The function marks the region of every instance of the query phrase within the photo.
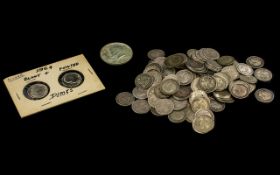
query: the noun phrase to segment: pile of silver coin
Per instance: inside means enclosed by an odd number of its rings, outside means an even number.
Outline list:
[[[198,50],[194,49],[190,49],[185,53],[177,53],[167,56],[163,50],[157,49],[150,50],[147,55],[150,60],[142,73],[136,76],[135,81],[135,86],[131,92],[122,92],[118,94],[115,99],[117,104],[124,106],[130,106],[135,113],[140,114],[145,114],[149,112],[156,116],[168,116],[168,120],[173,123],[179,123],[186,122],[191,123],[194,131],[198,133],[203,134],[210,132],[215,127],[215,117],[213,112],[220,112],[224,110],[226,103],[232,103],[237,99],[243,99],[249,96],[253,91],[257,100],[263,103],[268,103],[272,102],[274,98],[274,94],[271,90],[264,88],[259,89],[255,91],[257,81],[268,82],[272,80],[272,74],[270,70],[263,68],[264,64],[264,60],[257,56],[251,56],[246,59],[246,63],[240,63],[232,56],[220,56],[219,52],[211,48],[202,48]]]

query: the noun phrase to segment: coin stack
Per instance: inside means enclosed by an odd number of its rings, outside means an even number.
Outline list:
[[[163,50],[157,49],[150,50],[147,55],[150,60],[142,73],[136,76],[135,81],[135,86],[131,92],[122,92],[117,95],[115,101],[122,106],[130,106],[135,113],[140,114],[145,114],[149,112],[156,116],[168,116],[168,120],[173,123],[181,123],[186,121],[192,124],[193,130],[198,133],[203,134],[210,132],[215,127],[215,117],[213,112],[220,112],[224,110],[226,103],[232,103],[237,99],[243,99],[249,96],[256,88],[257,81],[268,82],[272,79],[272,73],[268,69],[264,68],[264,60],[256,56],[251,56],[246,59],[246,64],[237,62],[233,56],[220,56],[219,52],[211,48],[202,48],[198,50],[194,49],[189,49],[186,53],[177,53],[167,56]],[[255,96],[258,101],[265,103],[269,103],[273,101],[275,95],[272,91],[262,87],[255,92]]]

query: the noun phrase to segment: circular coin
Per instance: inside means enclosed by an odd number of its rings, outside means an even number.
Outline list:
[[[156,112],[160,115],[167,115],[169,114],[173,111],[174,107],[174,103],[169,99],[160,99],[155,106],[155,108]]]
[[[241,74],[248,76],[253,75],[254,72],[251,66],[248,65],[243,63],[237,63],[236,66],[237,71]]]
[[[168,118],[170,122],[175,123],[181,123],[185,121],[186,119],[185,111],[183,110],[179,110],[181,111],[174,111],[168,115]]]
[[[270,90],[265,88],[261,88],[261,89],[256,90],[254,96],[255,94],[255,98],[260,102],[265,103],[271,103],[274,99],[274,93]]]
[[[58,80],[60,84],[61,85],[68,88],[74,88],[80,86],[84,81],[84,77],[82,73],[78,71],[74,70],[71,70],[64,72],[60,75]]]
[[[141,88],[143,89],[147,89],[152,86],[153,83],[155,79],[154,78],[154,77],[146,73],[142,73],[142,74],[137,75],[135,79],[135,84],[136,86]]]
[[[131,107],[134,112],[138,114],[145,114],[149,112],[150,111],[150,107],[147,101],[148,100],[139,100],[141,99],[133,101]]]
[[[250,65],[252,68],[260,68],[264,66],[264,60],[261,58],[257,56],[251,56],[246,59],[246,64]]]
[[[115,99],[116,103],[120,105],[121,106],[128,106],[132,104],[132,103],[135,99],[133,95],[129,92],[122,92],[118,94],[117,95]]]
[[[113,42],[115,43],[111,43],[107,44],[101,48],[100,55],[101,59],[106,63],[112,65],[121,65],[126,63],[132,59],[133,53],[132,49],[127,44],[118,42]]]
[[[261,81],[266,82],[270,81],[272,79],[272,75],[273,76],[271,71],[265,68],[259,68],[255,70],[254,75],[257,79]]]
[[[195,113],[194,121],[193,119],[192,126],[194,131],[200,134],[204,134],[209,132],[214,129],[215,121],[214,122],[214,117],[213,113],[209,110],[200,110]]]
[[[147,54],[148,58],[150,58],[152,60],[153,60],[159,57],[164,57],[165,56],[165,52],[163,50],[159,49],[154,49],[150,50]]]
[[[48,95],[50,90],[49,85],[45,83],[40,81],[35,81],[37,82],[33,82],[26,85],[23,90],[23,93],[25,97],[31,100],[38,100],[42,99]]]

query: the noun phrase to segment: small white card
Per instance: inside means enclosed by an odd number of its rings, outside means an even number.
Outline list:
[[[15,105],[21,117],[22,118],[33,114],[59,105],[82,97],[105,89],[105,88],[101,81],[98,77],[95,72],[86,59],[83,54],[73,57],[50,64],[25,72],[12,76],[5,78],[4,82]]]

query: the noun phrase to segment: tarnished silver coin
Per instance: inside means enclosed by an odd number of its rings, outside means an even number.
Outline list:
[[[204,134],[209,132],[214,129],[215,123],[214,114],[209,110],[200,110],[195,113],[195,117],[192,123],[193,130],[198,133],[200,134]]]
[[[223,67],[224,68],[220,71],[225,73],[230,77],[230,81],[233,81],[239,78],[239,72],[237,71],[235,66],[233,65],[229,66]]]
[[[204,57],[208,60],[217,60],[220,56],[219,52],[216,50],[212,48],[202,48],[201,50],[203,56],[204,54]]]
[[[240,80],[247,82],[247,83],[256,84],[258,80],[256,79],[257,78],[251,75],[250,76],[240,75]]]
[[[246,76],[250,76],[253,75],[254,71],[251,66],[248,65],[243,63],[237,63],[236,66],[237,71],[241,74]]]
[[[147,54],[148,58],[150,58],[152,60],[153,60],[159,57],[164,57],[165,56],[165,52],[163,50],[159,49],[154,49],[150,50]]]
[[[214,72],[220,72],[222,68],[222,66],[218,64],[215,60],[208,60],[205,62],[205,66],[210,70]]]
[[[155,86],[154,84],[154,93],[157,97],[162,99],[163,98],[168,98],[169,96],[170,95],[166,95],[161,92],[161,85],[160,84],[156,84]]]
[[[196,114],[192,111],[191,107],[187,107],[184,109],[186,117],[186,121],[189,123],[192,123],[194,119],[195,115]]]
[[[180,86],[179,90],[174,94],[173,95],[174,98],[178,100],[185,100],[189,98],[192,91],[191,87],[189,86]]]
[[[220,112],[224,110],[225,108],[225,103],[219,102],[214,99],[215,98],[210,98],[210,107],[211,111],[216,112]]]
[[[166,59],[166,57],[158,57],[156,58],[149,63],[156,63],[160,65],[162,69],[163,68],[166,67],[164,63]]]
[[[254,75],[258,80],[263,82],[267,82],[271,80],[273,76],[271,71],[265,68],[259,68],[255,70]]]
[[[233,103],[235,100],[232,98],[231,93],[230,93],[226,90],[218,92],[213,92],[213,95],[217,101],[224,103]]]
[[[173,79],[165,79],[167,80],[163,80],[161,83],[161,92],[166,95],[172,95],[176,93],[179,89],[180,87],[178,82]]]
[[[165,68],[164,70],[163,68],[162,75],[164,77],[165,77],[171,74],[175,74],[176,73],[176,69],[174,68]]]
[[[228,86],[228,82],[222,77],[214,74],[213,77],[215,79],[216,83],[216,87],[215,91],[221,91],[225,90]]]
[[[243,81],[239,80],[235,81],[233,81],[229,86],[229,90],[233,97],[240,99],[244,99],[244,98],[248,97],[248,96],[250,93],[250,88],[249,84]]]
[[[204,91],[207,93],[209,93],[215,91],[217,84],[215,78],[214,78],[211,76],[206,75],[201,77],[200,76],[199,83],[199,87]]]
[[[217,61],[220,65],[225,66],[227,66],[232,65],[235,60],[235,58],[231,56],[221,56],[221,57],[217,59]]]
[[[196,90],[192,92],[189,99],[190,104],[192,104],[195,99],[199,98],[203,98],[207,99],[210,104],[210,100],[208,96],[205,91],[200,90]]]
[[[147,90],[145,89],[143,89],[139,87],[135,87],[132,91],[133,96],[137,98],[138,99],[146,99],[147,97]]]
[[[195,78],[193,81],[192,80],[191,87],[192,91],[201,90],[200,85],[199,87],[199,83],[200,77]]]
[[[161,98],[158,98],[155,94],[155,86],[153,86],[149,88],[147,92],[148,102],[151,107],[155,108],[155,106],[158,102],[160,99]]]
[[[61,85],[68,88],[74,88],[79,86],[83,83],[84,79],[84,77],[82,73],[78,71],[74,70],[70,70],[65,72],[64,72],[60,75],[58,80],[60,84]]]
[[[122,92],[118,94],[117,95],[115,99],[116,103],[121,106],[130,106],[135,100],[134,96],[129,92]]]
[[[155,106],[155,108],[156,112],[160,115],[167,115],[171,113],[174,109],[174,103],[169,99],[160,99]]]
[[[195,112],[201,109],[210,109],[210,105],[209,101],[211,101],[205,98],[198,98],[194,100],[192,101],[194,102],[190,103],[190,107],[191,106],[193,112]]]
[[[26,85],[23,90],[23,95],[24,93],[25,97],[31,100],[38,100],[42,99],[48,95],[50,91],[50,89],[49,85],[45,83],[40,81],[35,81],[37,82],[32,82]]]
[[[190,71],[186,69],[182,69],[184,70],[179,70],[176,74],[176,75],[178,79],[179,84],[182,85],[186,85],[190,84],[193,80],[194,78],[194,74]]]
[[[145,67],[145,68],[143,72],[144,73],[148,72],[152,70],[154,70],[160,72],[162,71],[162,68],[160,64],[156,63],[152,63],[154,62],[150,63]]]
[[[151,70],[145,73],[151,75],[154,79],[153,84],[157,84],[161,83],[162,79],[162,74],[159,72],[155,70]]]
[[[150,107],[147,101],[148,100],[139,100],[141,99],[133,101],[131,107],[134,112],[138,114],[145,114],[149,112],[150,111]]]
[[[185,121],[186,119],[185,111],[184,110],[180,110],[178,111],[174,111],[168,115],[168,118],[170,122],[175,123],[181,123]]]
[[[111,43],[107,44],[101,48],[100,55],[101,59],[106,63],[112,65],[121,65],[126,63],[132,59],[133,53],[132,49],[127,44],[118,42],[113,42],[115,43]]]
[[[177,54],[169,55],[165,60],[165,62],[164,62],[167,68],[177,68],[186,63],[188,59],[186,55],[182,53],[175,53]]]
[[[172,98],[171,96],[170,101],[171,99],[174,104],[174,110],[181,110],[187,106],[189,105],[189,104],[188,100],[176,100],[173,96]]]
[[[265,88],[261,88],[257,90],[256,89],[254,96],[255,94],[255,98],[260,102],[265,103],[271,103],[274,99],[274,93],[270,90]]]
[[[138,75],[137,76],[135,79],[135,84],[136,86],[141,88],[143,89],[147,89],[152,86],[153,83],[155,79],[154,78],[154,77],[146,73],[142,73]]]
[[[255,56],[251,56],[246,59],[246,64],[250,65],[252,68],[260,68],[264,66],[264,61],[261,57]]]

